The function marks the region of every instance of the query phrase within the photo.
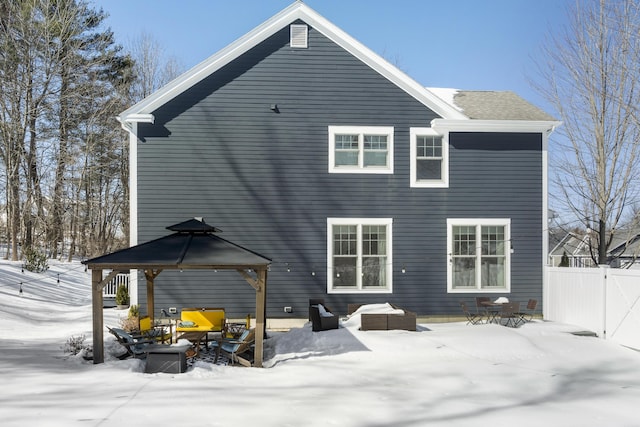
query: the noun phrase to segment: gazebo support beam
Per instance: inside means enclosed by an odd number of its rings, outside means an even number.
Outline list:
[[[102,269],[97,269],[91,271],[92,277],[92,307],[93,329],[93,364],[104,363],[104,343],[103,330],[104,326],[103,313],[103,292],[104,282],[102,279]]]
[[[266,294],[267,272],[266,268],[256,271],[258,288],[256,290],[256,324],[255,333],[254,364],[255,367],[262,367],[263,359],[263,345],[266,326]]]
[[[255,334],[254,361],[254,367],[262,367],[263,357],[263,345],[266,327],[266,294],[267,272],[267,267],[255,269],[256,277],[254,277],[245,270],[241,269],[237,269],[238,273],[256,290],[256,321]]]
[[[154,321],[154,281],[157,276],[164,270],[160,269],[154,270],[144,270],[146,280],[147,300],[147,314],[150,318],[152,325]]]

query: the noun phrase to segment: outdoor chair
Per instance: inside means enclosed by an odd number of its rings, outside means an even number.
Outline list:
[[[477,297],[475,298],[476,306],[476,311],[478,315],[482,315],[487,317],[487,319],[489,319],[488,306],[484,304],[492,301],[489,297]]]
[[[317,304],[309,306],[309,312],[311,319],[313,332],[324,331],[332,329],[339,329],[339,317],[333,313],[321,304]]]
[[[146,358],[146,350],[149,345],[156,343],[156,339],[150,339],[141,337],[137,337],[132,335],[120,328],[111,328],[107,327],[110,333],[114,335],[119,343],[128,351],[117,358],[121,359],[125,359],[129,357],[140,358]]]
[[[507,302],[502,304],[500,312],[500,323],[508,327],[518,327],[521,321],[518,314],[520,310],[520,302]]]
[[[310,298],[309,301],[309,315],[308,320],[311,321],[311,306],[322,304],[326,309],[325,300],[322,298]]]
[[[216,347],[216,355],[214,363],[217,363],[221,352],[228,356],[231,361],[231,364],[238,363],[244,366],[251,367],[251,361],[244,354],[250,352],[255,341],[255,329],[247,329],[236,339],[221,338],[211,342],[211,346]]]
[[[140,336],[145,338],[154,340],[160,343],[171,343],[173,337],[171,330],[172,324],[166,326],[160,325],[152,325],[151,318],[147,315],[139,318],[139,331],[137,331]],[[168,326],[169,330],[166,330]]]
[[[537,307],[537,299],[529,299],[525,309],[516,313],[519,317],[521,323],[525,323],[530,321],[532,320],[535,313],[535,311]]]
[[[460,301],[460,305],[464,314],[465,314],[467,320],[467,324],[473,324],[473,325],[482,323],[483,319],[483,314],[479,313],[473,313],[469,310],[467,305],[464,301]]]

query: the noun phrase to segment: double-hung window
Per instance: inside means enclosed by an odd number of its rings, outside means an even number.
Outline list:
[[[447,219],[448,233],[448,292],[471,292],[475,291],[490,292],[510,292],[510,219]]]
[[[328,239],[327,243],[328,251],[328,292],[332,293],[373,292],[391,292],[392,288],[391,278],[392,246],[392,220],[388,218],[377,219],[373,218],[358,219],[352,218],[329,218],[327,222],[328,228]]]
[[[329,126],[328,130],[329,140],[329,173],[393,173],[393,137],[394,131],[393,127],[365,127],[343,126]]]
[[[410,150],[411,154],[410,173],[410,187],[448,187],[448,144],[446,135],[440,135],[431,128],[410,128]]]

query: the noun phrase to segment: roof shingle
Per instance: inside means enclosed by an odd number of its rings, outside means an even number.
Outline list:
[[[511,91],[457,91],[453,97],[453,101],[456,106],[462,109],[463,113],[471,119],[484,120],[514,120],[537,121],[555,121],[556,119]]]

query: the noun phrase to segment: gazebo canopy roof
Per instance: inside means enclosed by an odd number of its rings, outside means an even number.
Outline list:
[[[102,289],[112,276],[121,271],[133,269],[144,269],[147,285],[147,313],[153,321],[154,305],[154,279],[162,271],[168,269],[236,269],[256,291],[256,328],[254,356],[254,366],[262,367],[264,333],[266,324],[266,290],[267,272],[271,259],[212,234],[220,230],[205,223],[202,219],[195,218],[166,228],[175,233],[125,249],[84,261],[92,273],[93,341],[94,363],[104,363],[103,324],[103,306]],[[113,271],[104,279],[102,272],[109,269]]]
[[[157,268],[168,269],[247,269],[270,264],[272,260],[255,252],[224,239],[214,234],[220,230],[206,223],[202,220],[194,218],[165,228],[175,233],[128,248],[84,261],[89,268],[111,269],[115,270],[136,269],[153,269]]]

